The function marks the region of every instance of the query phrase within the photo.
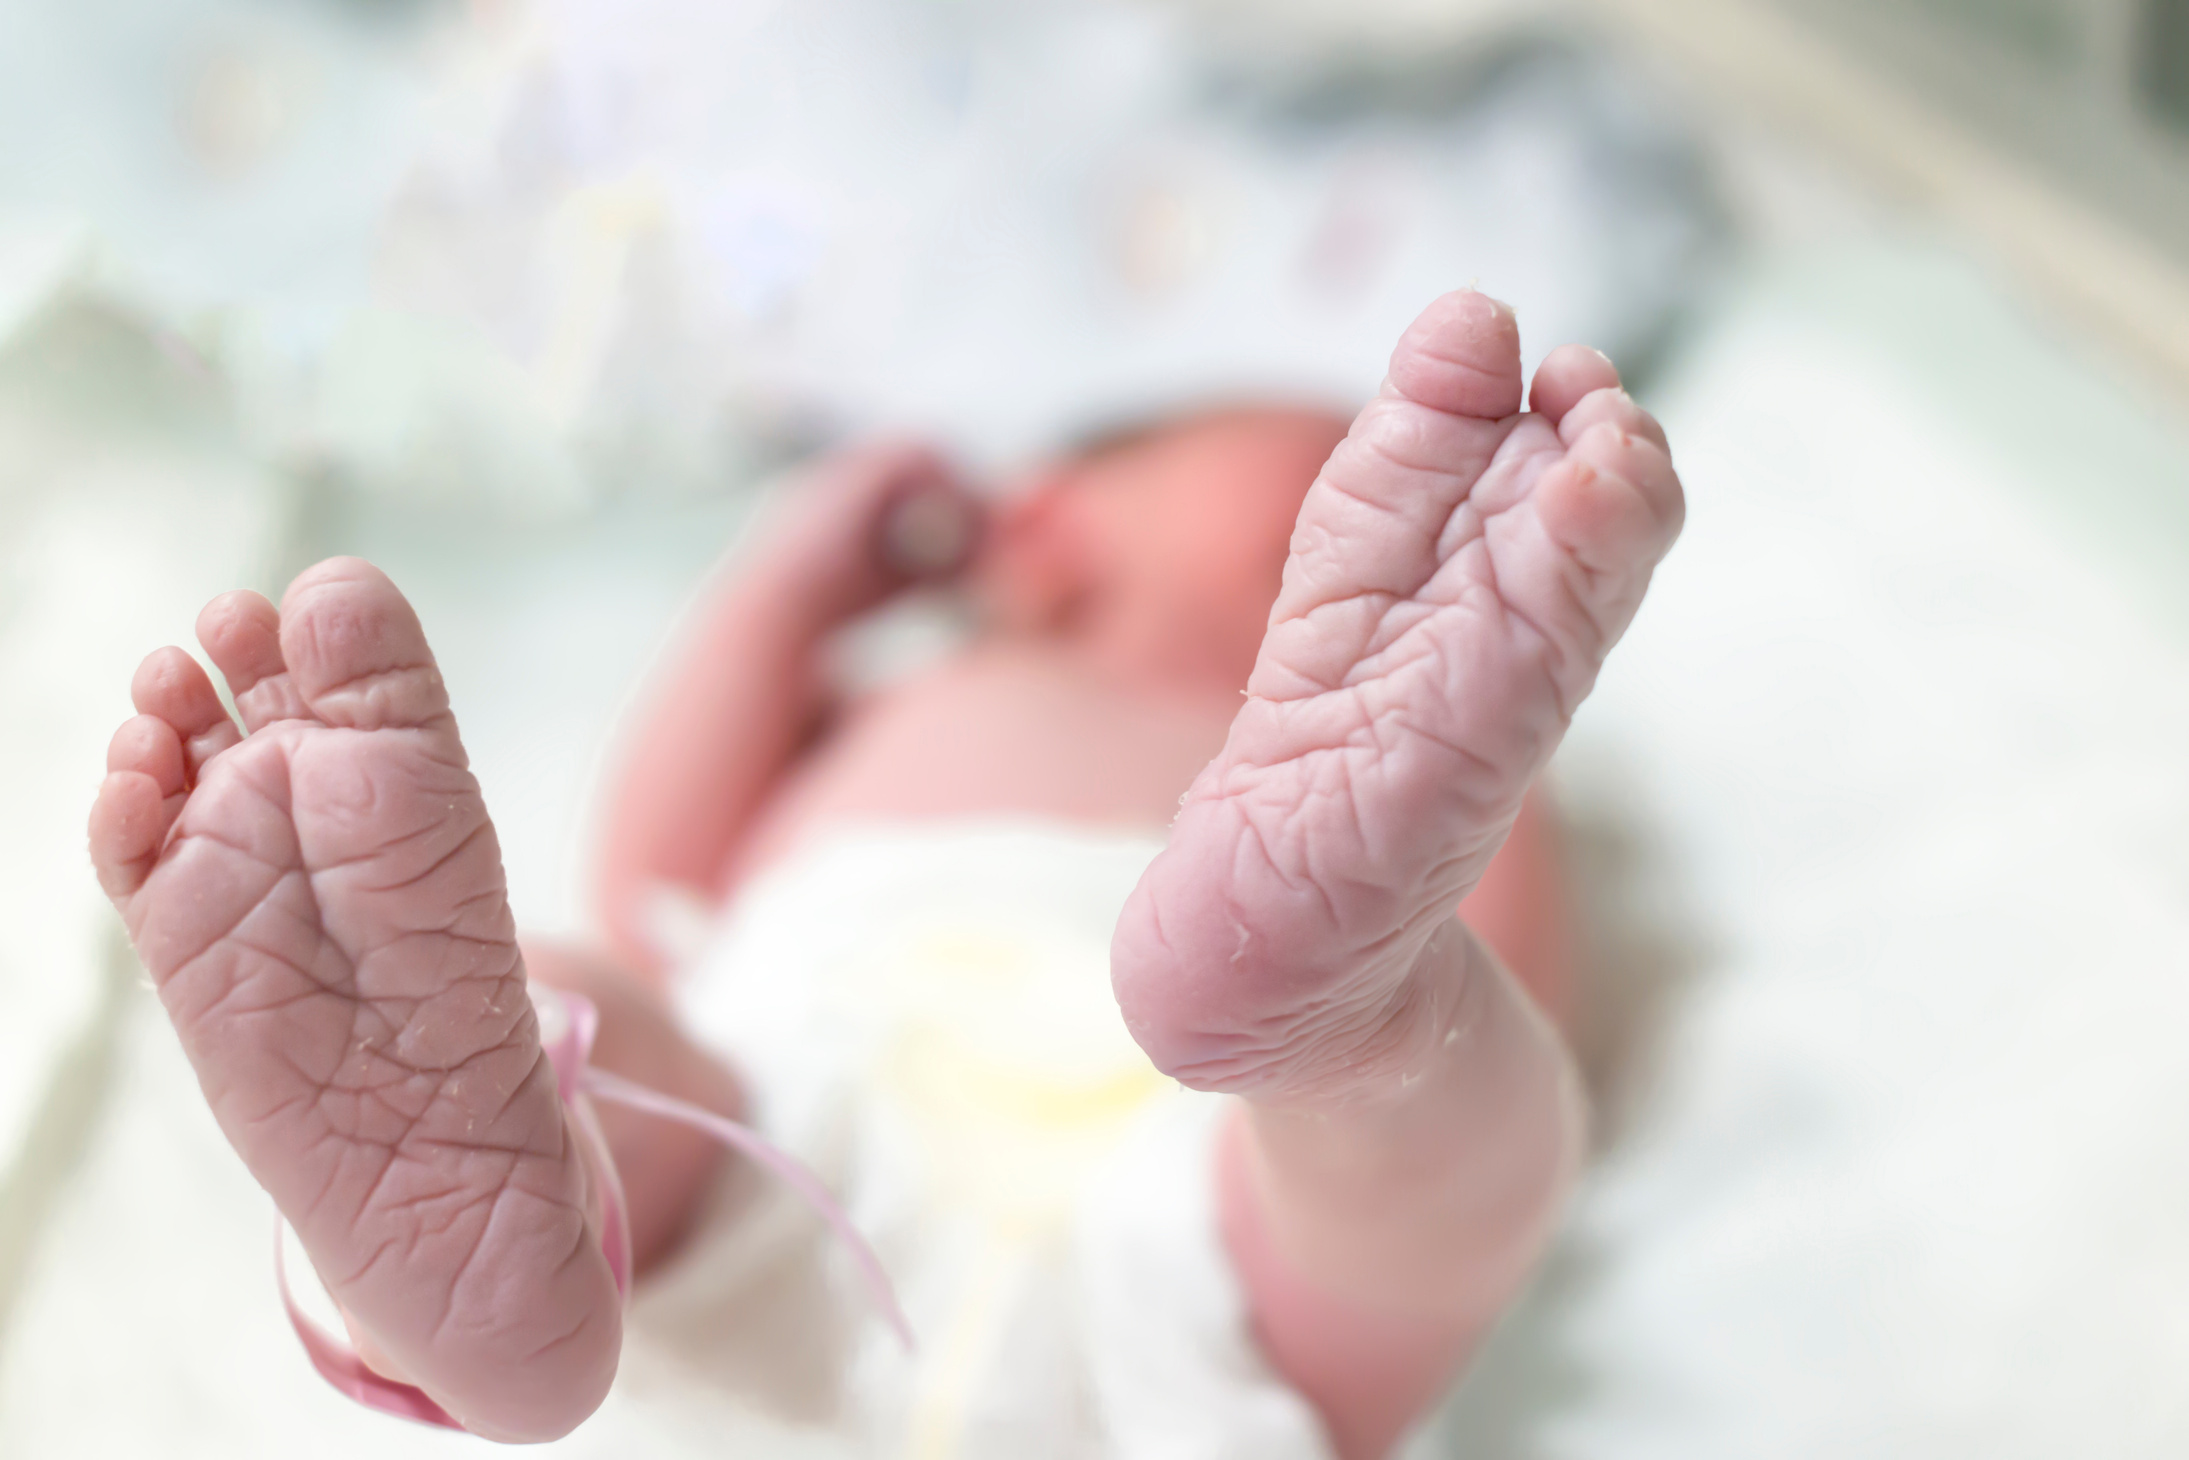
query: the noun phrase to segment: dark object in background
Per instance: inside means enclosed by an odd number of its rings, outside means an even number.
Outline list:
[[[2143,99],[2155,116],[2189,136],[2189,0],[2148,0],[2138,40],[2140,51],[2138,80]]]
[[[2189,261],[2189,0],[1765,0],[1776,8],[1794,12],[1830,42],[2042,174],[2051,185],[2120,221],[2179,261]]]

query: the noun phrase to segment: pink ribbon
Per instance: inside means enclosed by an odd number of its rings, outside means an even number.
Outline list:
[[[533,986],[535,1001],[548,994],[561,1001],[565,1018],[548,1021],[544,1046],[578,1138],[594,1156],[591,1167],[602,1179],[602,1243],[620,1295],[628,1295],[631,1278],[631,1253],[625,1201],[612,1159],[591,1108],[593,1100],[614,1103],[694,1127],[779,1177],[812,1207],[847,1248],[872,1302],[908,1351],[915,1344],[911,1328],[879,1258],[820,1179],[798,1161],[744,1125],[589,1065],[599,1020],[597,1009],[584,996]],[[417,1386],[386,1377],[370,1367],[351,1344],[331,1334],[299,1308],[287,1279],[278,1224],[274,1254],[277,1285],[290,1321],[313,1367],[333,1388],[366,1407],[415,1422],[459,1430],[467,1428]]]

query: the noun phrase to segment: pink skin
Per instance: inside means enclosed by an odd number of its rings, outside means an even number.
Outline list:
[[[1535,1261],[1581,1149],[1582,1114],[1562,1044],[1452,907],[1478,884],[1681,525],[1683,501],[1659,428],[1620,391],[1609,363],[1587,351],[1559,351],[1539,373],[1529,416],[1511,312],[1474,293],[1440,299],[1400,341],[1384,391],[1361,415],[1305,501],[1248,695],[1222,752],[1194,782],[1167,844],[1122,914],[1113,946],[1113,980],[1128,1025],[1159,1067],[1191,1085],[1246,1097],[1218,1176],[1226,1234],[1271,1358],[1323,1411],[1342,1456],[1383,1454],[1505,1307]]]
[[[657,699],[644,711],[608,797],[599,877],[603,918],[613,950],[624,964],[658,980],[666,962],[648,930],[648,898],[662,885],[710,895],[721,887],[734,853],[765,805],[776,797],[780,779],[814,741],[831,709],[819,651],[832,630],[929,575],[896,568],[880,550],[892,517],[909,501],[971,504],[938,457],[917,444],[884,442],[842,453],[816,469],[753,563],[739,563],[713,588],[658,681]]]
[[[1115,951],[1116,985],[1128,1022],[1164,1069],[1201,1087],[1280,1099],[1347,1097],[1410,1065],[1419,1033],[1444,1031],[1416,965],[1461,898],[1479,882],[1606,655],[1639,605],[1653,566],[1677,533],[1681,504],[1668,457],[1643,426],[1599,419],[1605,406],[1522,416],[1517,331],[1508,312],[1465,294],[1440,303],[1401,341],[1384,394],[1364,411],[1302,506],[1283,586],[1226,747],[1192,784],[1165,851],[1122,916]]]
[[[887,445],[840,457],[697,616],[613,787],[601,878],[606,919],[624,962],[532,947],[531,975],[585,990],[604,1006],[600,1063],[733,1113],[735,1080],[679,1034],[661,1001],[644,900],[662,882],[710,894],[836,820],[1002,810],[1159,825],[1205,761],[1171,839],[1119,924],[1112,968],[1128,1024],[1165,1069],[1245,1097],[1215,1174],[1224,1226],[1265,1350],[1322,1413],[1345,1460],[1381,1454],[1442,1385],[1530,1268],[1578,1152],[1581,1120],[1562,1045],[1491,954],[1450,916],[1465,894],[1468,916],[1551,1004],[1559,999],[1555,856],[1534,814],[1492,866],[1526,791],[1676,532],[1680,497],[1658,432],[1593,351],[1561,350],[1540,371],[1526,418],[1510,313],[1466,293],[1437,302],[1401,343],[1387,384],[1299,507],[1301,486],[1340,428],[1312,412],[1226,412],[1062,464],[993,524],[975,569],[997,629],[954,665],[843,713],[828,703],[817,652],[833,627],[912,582],[953,572],[948,536],[904,531],[972,504],[929,452]],[[180,650],[147,660],[90,824],[93,853],[231,1140],[292,1221],[375,1363],[416,1382],[479,1432],[510,1440],[562,1434],[593,1408],[613,1372],[621,1331],[590,1192],[537,1044],[490,828],[415,617],[375,569],[338,559],[300,577],[281,607],[233,594],[207,608],[199,635],[236,692],[246,739]],[[608,1111],[642,1265],[673,1247],[717,1158],[701,1141]]]
[[[367,563],[336,559],[298,577],[279,612],[256,594],[226,594],[200,615],[199,638],[232,687],[247,736],[239,738],[196,662],[172,648],[148,658],[133,687],[140,714],[117,733],[89,828],[94,863],[165,1003],[223,1131],[294,1226],[322,1277],[382,1364],[412,1377],[476,1432],[509,1440],[541,1439],[572,1428],[603,1398],[620,1341],[620,1302],[600,1245],[590,1177],[566,1132],[553,1074],[542,1053],[506,900],[495,833],[468,767],[439,675],[409,604]]]

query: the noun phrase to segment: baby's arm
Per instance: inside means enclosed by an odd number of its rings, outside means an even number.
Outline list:
[[[613,946],[633,968],[658,976],[668,959],[655,933],[660,890],[681,889],[710,902],[716,898],[758,811],[816,733],[830,704],[817,650],[834,630],[917,580],[955,570],[970,546],[978,511],[933,453],[915,446],[888,444],[855,449],[828,460],[801,489],[756,553],[738,555],[710,587],[634,718],[610,784],[598,882],[602,913]],[[963,526],[954,545],[947,531],[914,544],[915,561],[891,549],[892,526],[909,504],[946,503]]]

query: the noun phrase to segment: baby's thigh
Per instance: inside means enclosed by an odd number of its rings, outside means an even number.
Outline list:
[[[718,1058],[685,1035],[669,1003],[653,982],[618,965],[612,958],[575,944],[530,937],[521,940],[528,977],[550,987],[584,996],[599,1011],[600,1023],[590,1063],[670,1096],[735,1119],[743,1114],[743,1095],[735,1076]],[[602,1104],[595,1110],[629,1208],[634,1269],[640,1275],[673,1252],[685,1236],[723,1156],[722,1148],[709,1136],[689,1126],[612,1104]]]
[[[1569,1029],[1575,1010],[1570,892],[1555,815],[1540,787],[1527,795],[1512,832],[1472,893],[1460,904],[1460,914],[1469,927],[1499,956],[1538,1005],[1561,1029]]]

